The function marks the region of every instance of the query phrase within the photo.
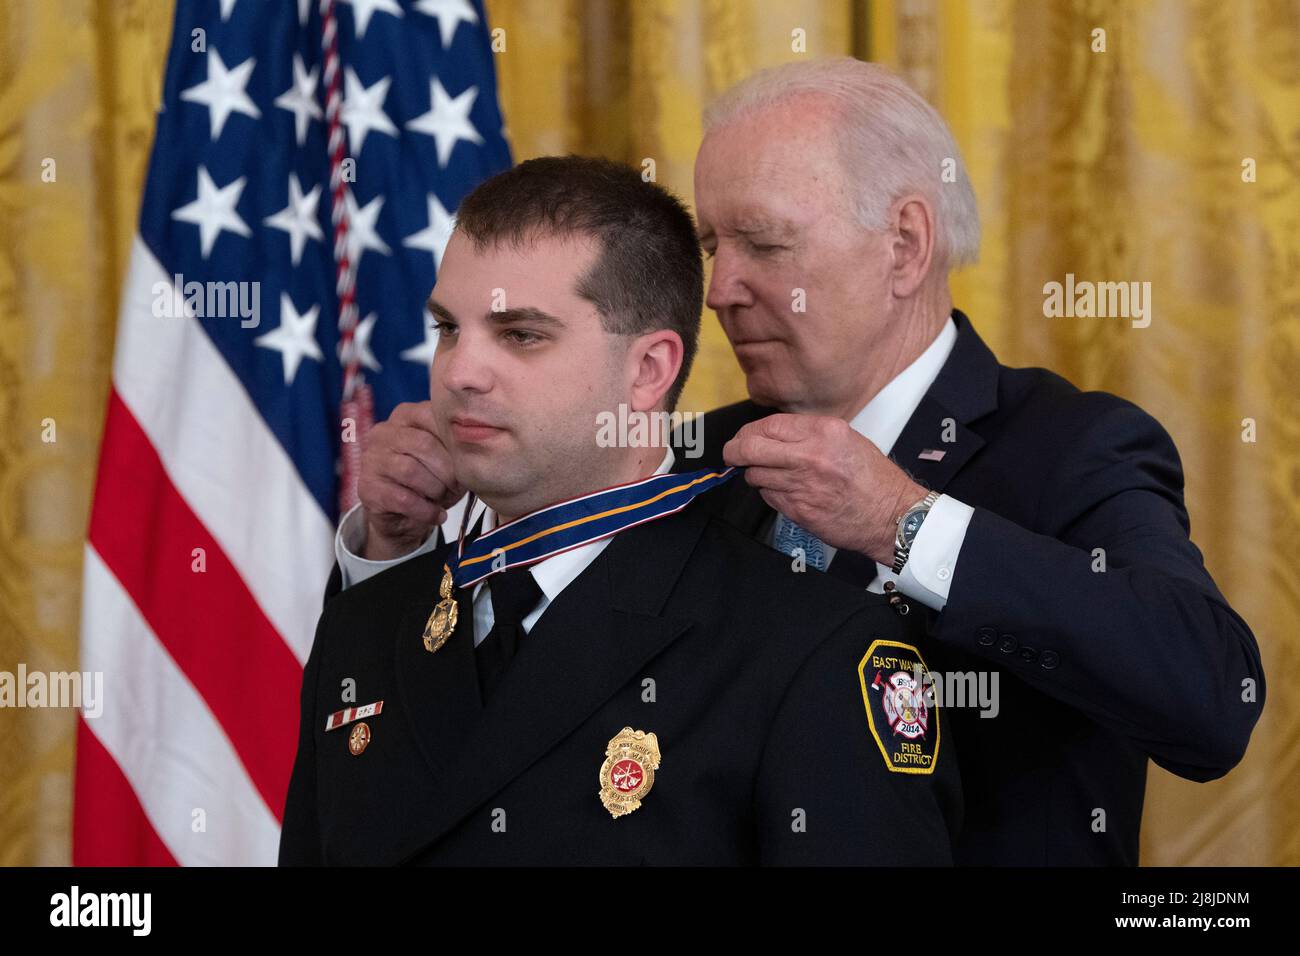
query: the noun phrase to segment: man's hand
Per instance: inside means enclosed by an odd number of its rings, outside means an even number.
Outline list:
[[[866,438],[853,431],[846,421],[832,417],[792,414],[774,414],[743,426],[722,450],[725,463],[746,468],[745,476],[768,504],[831,546],[863,553],[882,565],[892,566],[897,517],[927,494],[927,490],[916,483]]]
[[[361,557],[370,560],[388,560],[408,554],[425,541],[435,526],[445,521],[446,510],[465,493],[455,482],[450,457],[437,434],[431,401],[398,404],[389,418],[371,429],[364,442],[357,488],[366,521],[367,536]]]

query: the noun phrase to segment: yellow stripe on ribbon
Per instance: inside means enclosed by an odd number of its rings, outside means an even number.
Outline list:
[[[688,489],[702,482],[721,476],[726,471],[709,473],[686,483],[664,491],[646,500],[622,506],[599,513],[570,521],[538,532],[524,539],[495,549],[487,554],[461,561],[458,567],[467,567],[486,560],[493,559],[497,555],[527,544],[539,539],[582,524],[650,505],[668,496]]]

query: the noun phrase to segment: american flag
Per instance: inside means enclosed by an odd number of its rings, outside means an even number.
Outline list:
[[[422,309],[460,201],[479,181],[511,164],[497,100],[489,30],[480,0],[178,0],[150,168],[121,307],[112,383],[85,559],[81,669],[105,674],[103,713],[79,718],[72,854],[75,864],[272,864],[276,858],[280,820],[295,751],[300,683],[329,569],[349,438],[348,419],[385,418],[396,403],[426,397],[435,334]]]

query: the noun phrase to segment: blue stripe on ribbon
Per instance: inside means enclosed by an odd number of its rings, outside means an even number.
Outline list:
[[[485,533],[466,546],[453,572],[453,581],[457,587],[469,586],[499,571],[534,563],[556,553],[610,536],[635,525],[666,516],[681,509],[695,497],[729,480],[735,473],[734,467],[720,471],[702,470],[684,474],[671,473],[601,491],[579,499],[550,506]]]

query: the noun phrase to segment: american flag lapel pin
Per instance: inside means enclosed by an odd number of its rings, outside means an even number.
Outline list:
[[[926,449],[919,453],[918,459],[937,462],[942,461],[946,453],[944,450]]]

